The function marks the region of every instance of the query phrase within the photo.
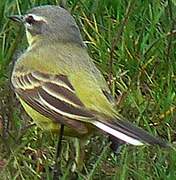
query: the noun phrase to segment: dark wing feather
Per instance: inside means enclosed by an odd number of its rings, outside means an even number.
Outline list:
[[[90,120],[90,119],[94,118],[90,112],[86,110],[84,105],[76,95],[73,87],[66,76],[62,75],[58,75],[46,74],[39,72],[33,72],[25,74],[17,74],[15,77],[14,75],[12,80],[14,89],[18,96],[30,106],[38,112],[46,117],[47,117],[54,121],[65,125],[75,129],[80,133],[84,133],[88,130],[85,125],[82,121]]]

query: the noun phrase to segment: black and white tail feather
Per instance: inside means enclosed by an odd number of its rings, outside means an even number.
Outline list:
[[[57,122],[65,125],[75,129],[80,133],[87,133],[87,128],[85,124],[88,122],[111,135],[129,144],[138,146],[146,144],[157,145],[162,147],[166,147],[169,145],[167,143],[161,140],[150,135],[145,131],[140,128],[136,127],[132,124],[128,122],[124,121],[117,117],[116,119],[106,119],[96,118],[96,116],[88,110],[76,95],[75,91],[73,87],[66,76],[62,75],[58,75],[46,74],[38,71],[25,73],[22,70],[12,75],[12,81],[13,87],[18,96],[29,105],[34,109],[43,115]]]
[[[118,119],[111,121],[106,121],[102,122],[98,121],[94,123],[94,125],[111,135],[125,142],[126,143],[138,146],[146,144],[154,145],[158,145],[162,147],[168,147],[169,145],[164,141],[151,135],[142,129],[124,120]]]

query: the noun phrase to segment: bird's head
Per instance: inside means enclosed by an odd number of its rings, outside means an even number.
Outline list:
[[[69,42],[78,44],[82,46],[83,46],[83,43],[81,35],[78,27],[74,19],[70,14],[69,12],[62,8],[58,6],[48,5],[44,6],[42,6],[36,7],[30,10],[24,15],[13,15],[9,18],[20,23],[24,24],[26,31],[27,39],[30,45],[39,40],[43,40],[53,42],[65,42],[63,43]]]

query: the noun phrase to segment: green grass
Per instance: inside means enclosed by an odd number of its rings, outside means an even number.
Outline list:
[[[176,10],[175,1],[168,0],[166,1],[157,0],[153,1],[147,0],[124,1],[118,0],[68,0],[66,5],[76,19],[81,29],[83,37],[87,44],[89,53],[109,83],[112,93],[117,99],[117,107],[118,111],[131,121],[147,130],[152,134],[159,136],[172,142],[175,142],[176,104],[176,46],[175,29]],[[34,179],[51,179],[51,168],[54,163],[55,149],[57,137],[42,131],[34,126],[30,127],[31,121],[20,106],[9,87],[9,77],[14,56],[27,47],[23,29],[8,20],[7,15],[23,13],[32,7],[43,4],[56,4],[55,0],[0,0],[0,115],[0,126],[1,130],[0,147],[0,179],[10,179],[8,180],[23,179],[27,180]],[[78,175],[80,179],[117,179],[124,180],[128,179],[163,180],[176,179],[176,152],[173,150],[166,150],[156,147],[139,147],[125,146],[119,155],[115,156],[107,146],[108,143],[105,137],[97,136],[90,138],[90,142],[86,145],[86,152],[85,173]],[[74,155],[74,151],[72,140],[66,138],[63,143],[64,152],[62,155],[64,159],[62,163],[63,179],[67,179],[70,175],[70,169]]]

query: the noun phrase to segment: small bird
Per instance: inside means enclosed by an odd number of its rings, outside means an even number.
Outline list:
[[[38,126],[45,130],[58,133],[64,124],[64,135],[74,137],[83,138],[95,132],[98,128],[110,135],[110,136],[128,144],[139,146],[144,144],[157,145],[164,147],[169,146],[166,142],[150,135],[145,131],[126,121],[122,116],[118,114],[110,97],[111,93],[103,76],[97,68],[88,54],[86,47],[81,36],[80,31],[74,19],[69,12],[58,6],[50,5],[46,5],[33,8],[27,12],[24,16],[20,15],[16,15],[9,17],[13,20],[24,24],[26,30],[26,34],[29,46],[23,54],[19,57],[15,63],[11,77],[11,81],[13,89],[25,110]]]

